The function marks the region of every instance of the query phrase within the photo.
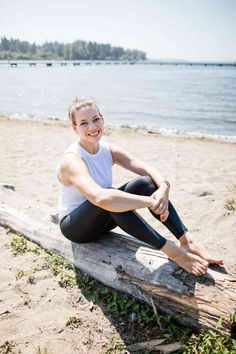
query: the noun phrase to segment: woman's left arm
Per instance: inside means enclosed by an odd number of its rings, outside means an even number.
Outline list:
[[[109,143],[111,153],[113,159],[113,163],[122,166],[122,167],[140,175],[149,175],[153,180],[158,187],[158,190],[153,193],[157,202],[151,209],[153,211],[157,214],[161,214],[165,212],[168,207],[169,191],[170,185],[159,171],[155,168],[132,155],[125,150],[114,144]]]

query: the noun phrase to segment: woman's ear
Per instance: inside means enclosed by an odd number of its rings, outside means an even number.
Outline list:
[[[77,126],[77,125],[73,123],[72,122],[72,127],[75,132],[77,132],[77,128],[76,130]]]

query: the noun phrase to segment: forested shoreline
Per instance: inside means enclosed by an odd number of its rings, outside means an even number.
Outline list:
[[[29,59],[38,60],[55,60],[59,59],[68,60],[146,60],[146,53],[138,50],[125,49],[121,47],[112,46],[109,44],[103,44],[95,42],[79,40],[70,43],[50,42],[46,42],[41,45],[37,45],[36,43],[31,43],[17,39],[2,37],[0,43],[0,60],[25,60]]]

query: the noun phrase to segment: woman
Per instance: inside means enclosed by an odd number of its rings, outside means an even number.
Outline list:
[[[223,264],[223,260],[211,258],[203,249],[189,238],[188,231],[182,222],[172,204],[168,199],[170,185],[155,168],[136,158],[118,146],[101,140],[104,132],[104,118],[94,100],[77,98],[69,108],[69,116],[73,129],[80,139],[68,147],[57,167],[57,173],[61,188],[59,200],[59,223],[62,234],[68,239],[77,243],[94,242],[98,236],[113,229],[118,226],[129,234],[164,252],[171,259],[187,271],[197,276],[206,273],[209,263]],[[166,239],[152,228],[135,210],[148,207],[152,215],[166,226],[180,242],[180,246]],[[118,188],[112,188],[112,164],[117,164],[140,175]]]

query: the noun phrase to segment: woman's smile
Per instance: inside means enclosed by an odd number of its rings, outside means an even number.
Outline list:
[[[87,134],[92,137],[96,137],[100,132],[100,130],[95,133],[93,133]]]

